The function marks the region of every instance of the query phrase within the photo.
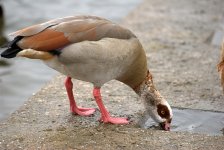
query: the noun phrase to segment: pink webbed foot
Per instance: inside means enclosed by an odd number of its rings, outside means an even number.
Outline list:
[[[79,108],[75,106],[76,107],[71,106],[70,109],[71,112],[78,115],[83,116],[88,116],[94,114],[95,110],[94,108]]]
[[[100,88],[96,88],[96,86],[93,91],[93,94],[97,104],[101,112],[101,117],[99,121],[103,122],[104,123],[120,124],[127,124],[130,122],[126,119],[128,118],[121,118],[111,117],[109,113],[106,109],[102,101],[101,93],[100,92]]]
[[[127,118],[122,118],[112,117],[108,116],[110,117],[101,117],[99,121],[105,123],[120,124],[129,124],[129,122]]]

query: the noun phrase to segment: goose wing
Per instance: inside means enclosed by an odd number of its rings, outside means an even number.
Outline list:
[[[73,16],[71,17],[62,18],[35,25],[15,32],[11,34],[15,36],[20,36],[24,37],[16,43],[20,48],[25,49],[30,48],[41,51],[49,51],[62,48],[70,44],[76,43],[84,41],[97,41],[106,38],[128,39],[135,36],[131,31],[100,17],[90,16]]]

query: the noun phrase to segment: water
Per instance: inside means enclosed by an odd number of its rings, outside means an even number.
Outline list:
[[[141,2],[141,0],[102,0],[104,1],[96,0],[65,0],[67,1],[59,0],[38,0],[38,2],[33,1],[29,0],[3,0],[3,5],[5,12],[6,24],[5,35],[17,30],[34,24],[39,23],[55,18],[74,15],[75,14],[89,14],[94,15],[101,16],[114,21],[114,22],[118,22],[125,16]],[[44,65],[41,61],[35,60],[31,60],[23,58],[17,58],[15,59],[5,60],[11,65],[4,67],[0,67],[0,120],[7,117],[11,113],[24,103],[32,94],[36,92],[46,83],[54,76],[57,74],[54,70],[50,69]],[[10,39],[12,37],[6,37]]]
[[[172,122],[171,131],[185,131],[193,133],[202,133],[212,135],[224,135],[224,113],[218,112],[204,111],[200,110],[186,109],[180,109],[174,108],[173,111],[174,116]],[[147,121],[142,121],[141,126],[143,128],[159,128],[157,124],[150,118],[147,116],[143,119]]]

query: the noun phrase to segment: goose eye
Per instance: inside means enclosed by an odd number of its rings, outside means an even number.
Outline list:
[[[164,115],[165,115],[165,111],[161,111],[161,114]]]

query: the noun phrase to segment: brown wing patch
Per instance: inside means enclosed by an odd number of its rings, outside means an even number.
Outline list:
[[[17,36],[31,36],[35,34],[37,34],[45,29],[50,26],[52,25],[50,24],[39,24],[35,25],[19,30],[8,35],[16,37]]]
[[[170,113],[168,108],[167,107],[167,106],[160,104],[158,104],[157,107],[157,111],[161,118],[171,119],[170,118]]]
[[[48,51],[60,48],[69,44],[71,42],[65,37],[63,32],[60,32],[49,29],[45,29],[44,31],[39,33],[40,34],[32,35],[34,36],[25,37],[20,41],[18,42],[18,46],[22,48],[23,49],[31,48],[32,49],[43,51]]]
[[[75,20],[67,22],[62,23],[54,27],[53,28],[57,31],[63,32],[66,33],[77,33],[86,31],[96,27],[97,26],[107,23],[107,21],[101,20],[95,20],[87,19],[85,20]]]
[[[28,27],[17,31],[9,34],[11,36],[15,36],[13,37],[20,36],[31,36],[35,34],[37,34],[44,30],[45,29],[51,26],[57,25],[64,22],[76,21],[81,20],[85,21],[86,20],[105,21],[109,22],[109,21],[103,18],[98,17],[94,16],[82,15],[78,15],[80,16],[70,16],[62,18],[55,19],[39,24],[31,26]]]
[[[55,49],[61,48],[71,43],[75,43],[84,41],[88,40],[89,41],[95,41],[100,40],[103,38],[129,39],[135,36],[131,31],[109,21],[105,19],[93,16],[76,16],[72,17],[61,18],[33,26],[24,29],[16,32],[14,35],[25,36],[22,40],[17,43],[18,46],[23,49],[27,49],[29,48],[41,51],[49,51]]]
[[[99,40],[103,38],[110,38],[125,39],[129,39],[132,37],[136,37],[130,30],[123,28],[120,26],[112,23],[106,20],[97,20],[88,19],[84,20],[74,20],[72,21],[59,24],[51,28],[54,29],[56,31],[63,32],[69,40],[75,43],[78,42],[84,41],[86,40],[95,41]]]

